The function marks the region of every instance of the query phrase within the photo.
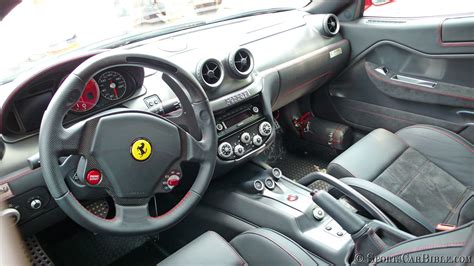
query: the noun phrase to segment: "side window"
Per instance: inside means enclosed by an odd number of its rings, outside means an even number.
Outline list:
[[[364,11],[364,16],[385,17],[414,17],[437,16],[447,15],[466,14],[472,13],[474,16],[474,0],[451,0],[447,1],[435,0],[365,0]]]

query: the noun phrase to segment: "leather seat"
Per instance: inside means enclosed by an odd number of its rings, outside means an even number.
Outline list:
[[[242,233],[237,236],[229,243],[217,233],[210,231],[203,234],[158,264],[161,266],[166,265],[174,266],[179,265],[218,265],[222,266],[231,265],[283,265],[287,266],[296,265],[329,265],[328,263],[305,250],[295,242],[287,237],[275,231],[268,229],[259,228]]]
[[[354,188],[370,200],[387,214],[413,234],[422,235],[434,232],[436,225],[442,223],[456,225],[462,225],[474,219],[474,146],[462,137],[450,131],[437,127],[425,125],[416,125],[402,129],[395,134],[383,129],[376,129],[356,143],[330,163],[327,169],[328,174],[335,176]]]
[[[182,248],[157,265],[168,265],[172,266],[179,265],[217,265],[222,266],[233,265],[237,266],[252,265],[283,265],[287,266],[296,265],[330,265],[329,263],[309,252],[287,237],[275,231],[268,229],[259,228],[242,233],[236,237],[229,243],[216,233],[211,231],[205,233]],[[449,258],[461,255],[468,257],[473,251],[474,233],[474,225],[470,224],[454,230],[413,239],[400,243],[388,248],[383,248],[382,254],[374,253],[380,258],[386,259],[386,261],[380,260],[380,265],[387,261],[392,264],[400,259],[417,259],[435,256]],[[365,265],[369,263],[366,259],[375,259],[364,255],[355,253],[353,264],[360,264]]]

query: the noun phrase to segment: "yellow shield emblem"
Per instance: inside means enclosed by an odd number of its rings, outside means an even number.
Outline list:
[[[131,146],[131,154],[134,159],[138,161],[143,161],[147,160],[150,156],[152,152],[152,148],[151,144],[147,139],[143,138],[135,139]]]

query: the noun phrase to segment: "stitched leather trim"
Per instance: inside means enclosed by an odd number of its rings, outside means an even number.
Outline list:
[[[428,232],[434,232],[434,228],[431,228],[432,230],[431,229],[426,227],[424,223],[420,222],[416,217],[414,217],[398,207],[397,205],[392,203],[392,202],[385,200],[382,196],[375,193],[362,187],[356,186],[350,186],[352,187],[358,191],[359,191],[359,193],[367,195],[366,193],[369,193],[373,195],[379,199],[379,200],[383,201],[387,204],[391,205],[392,206],[408,217],[418,225],[422,228],[423,228]],[[422,215],[427,221],[429,220],[425,217],[417,210],[421,216]],[[380,206],[376,204],[379,208]],[[361,190],[363,191],[365,192],[361,192]],[[402,199],[400,198],[400,200],[404,200]]]
[[[464,247],[466,243],[467,242],[452,242],[454,243],[436,244],[419,247],[416,247],[404,250],[399,251],[395,253],[388,255],[383,254],[386,257],[395,257],[404,254],[416,253],[417,252],[431,250],[444,248],[457,247]]]
[[[405,130],[414,128],[415,130],[416,128],[432,130],[445,136],[449,138],[462,145],[468,151],[472,153],[474,153],[474,148],[472,144],[468,141],[459,135],[445,129],[438,127],[427,125],[413,125],[415,126],[410,126],[402,129],[400,130],[396,133],[397,135],[401,132]]]
[[[252,232],[245,232],[240,235],[244,235],[247,234],[247,235],[251,234],[256,235],[263,238],[267,240],[273,244],[278,247],[286,253],[294,260],[299,264],[297,265],[303,266],[303,263],[299,260],[297,259],[295,255],[294,255],[290,252],[284,248],[275,241],[268,237],[258,233]]]
[[[473,226],[474,225],[474,221],[472,221],[468,223],[451,231],[445,231],[431,234],[404,241],[396,244],[395,245],[390,247],[389,251],[406,243],[409,243],[415,241],[419,241],[419,240],[431,238],[436,237],[441,235],[450,234],[454,232],[466,229]]]
[[[248,265],[248,264],[242,257],[235,249],[235,248],[226,241],[222,236],[217,233],[213,231],[208,231],[212,233],[213,233],[219,237],[226,245],[227,246],[232,250],[239,259],[241,262],[241,266]]]
[[[353,174],[348,170],[339,164],[337,163],[331,162],[328,167],[328,173],[329,173],[334,172],[329,168],[333,168],[333,170],[337,172],[338,178],[347,177],[355,177],[355,175]],[[349,173],[349,175],[345,174],[342,173],[345,172]],[[338,174],[340,173],[341,175]],[[331,173],[333,174],[335,173]]]

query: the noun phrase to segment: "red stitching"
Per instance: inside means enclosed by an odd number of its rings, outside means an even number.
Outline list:
[[[417,126],[411,126],[403,129],[398,132],[400,132],[406,129],[413,128],[421,128],[426,129],[433,130],[447,137],[464,146],[468,151],[472,153],[474,152],[474,148],[471,147],[461,139],[456,138],[457,135],[454,135],[454,136],[434,127],[425,126],[419,125],[415,125]]]
[[[303,266],[303,263],[299,261],[296,257],[284,248],[276,243],[274,240],[270,239],[270,238],[258,233],[252,232],[247,232],[242,234],[254,234],[264,238],[268,240],[273,243],[273,244],[277,246],[284,251],[291,257],[300,265]]]
[[[414,253],[415,252],[422,251],[439,248],[452,247],[462,247],[467,243],[465,242],[455,242],[453,243],[442,244],[434,245],[430,245],[421,247],[417,247],[405,250],[402,250],[391,255],[384,255],[387,257],[395,257],[404,254]]]
[[[217,233],[213,231],[208,231],[215,234],[221,239],[222,239],[225,244],[230,247],[231,250],[235,253],[238,258],[239,256],[240,262],[241,260],[241,265],[246,265],[246,262],[245,261],[240,254],[236,251],[234,247],[227,242],[222,236]]]
[[[383,82],[388,83],[393,85],[410,89],[424,92],[434,94],[455,98],[467,101],[474,101],[474,98],[470,98],[450,93],[446,92],[441,92],[428,89],[424,89],[424,88],[404,83],[382,78],[382,77],[375,73],[373,73],[373,70],[369,67],[367,63],[365,65],[366,71],[369,75]]]
[[[173,208],[169,210],[165,213],[159,216],[155,217],[151,217],[151,218],[156,219],[163,218],[163,217],[168,215],[175,211],[177,208],[181,206],[188,197],[192,195],[192,194],[189,190],[185,195]]]

